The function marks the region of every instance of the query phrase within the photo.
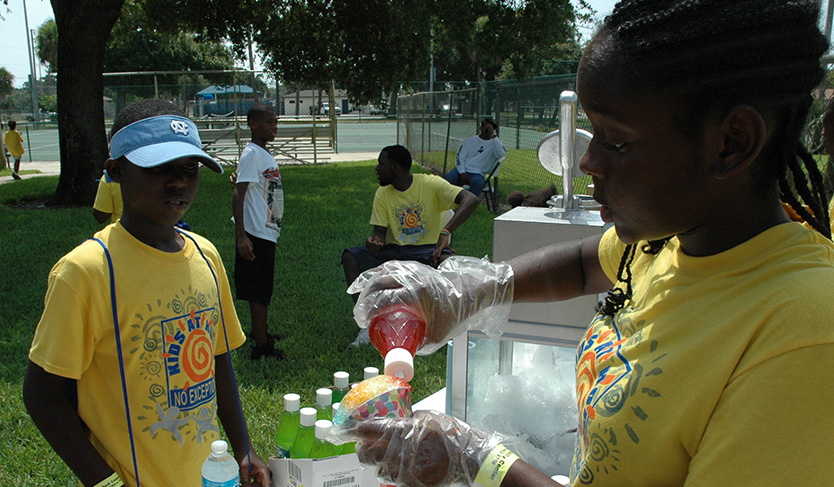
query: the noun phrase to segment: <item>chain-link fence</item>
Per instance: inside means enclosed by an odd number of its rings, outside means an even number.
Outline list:
[[[562,179],[546,170],[538,160],[537,149],[539,142],[549,133],[559,128],[559,95],[566,90],[575,91],[575,75],[565,75],[536,79],[529,82],[500,81],[488,82],[458,90],[415,93],[398,97],[397,140],[411,151],[416,161],[438,174],[444,174],[454,167],[456,153],[465,138],[478,133],[481,119],[491,116],[499,125],[499,136],[508,153],[499,171],[496,197],[500,212],[508,207],[506,200],[511,191],[520,191],[524,194],[553,185],[561,193]],[[824,89],[817,91],[805,137],[805,144],[817,158],[820,167],[834,181],[834,167],[829,164],[822,142],[822,117],[826,100],[833,97],[832,76],[827,76]],[[579,175],[573,180],[574,194],[586,194],[591,180],[590,176]],[[593,131],[580,105],[577,110],[577,128]],[[424,87],[425,83],[417,85],[411,83],[408,87]]]
[[[502,204],[510,192],[518,190],[526,193],[552,185],[561,189],[561,178],[547,171],[539,162],[536,149],[542,138],[559,127],[559,95],[566,90],[575,90],[575,74],[537,79],[530,82],[497,81],[466,89],[443,92],[426,92],[398,97],[398,142],[408,147],[417,161],[439,174],[444,174],[454,167],[456,153],[464,139],[478,133],[481,119],[492,117],[499,126],[498,135],[508,152],[497,178],[497,201]],[[581,176],[574,179],[574,192],[585,193],[591,177]],[[580,109],[577,126],[589,130],[589,124]]]
[[[291,162],[327,162],[334,152],[378,152],[381,147],[396,143],[396,119],[388,117],[388,110],[374,106],[356,106],[351,103],[346,92],[333,85],[315,88],[282,84],[260,71],[235,70],[231,71],[104,73],[104,94],[105,130],[109,130],[115,117],[123,107],[137,100],[152,98],[168,100],[179,107],[196,122],[210,153],[229,163],[234,163],[249,137],[246,116],[247,111],[255,102],[264,102],[274,106],[279,117],[279,136],[271,147],[280,159]],[[60,157],[57,122],[29,122],[24,115],[11,113],[3,115],[3,120],[18,119],[18,129],[24,137],[25,161],[58,161]]]

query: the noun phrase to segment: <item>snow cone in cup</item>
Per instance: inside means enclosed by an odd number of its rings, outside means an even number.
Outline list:
[[[335,425],[345,425],[352,421],[360,421],[372,417],[379,417],[404,418],[413,416],[410,393],[412,389],[406,381],[398,377],[387,375],[380,375],[363,381],[348,392],[342,400],[333,420]]]

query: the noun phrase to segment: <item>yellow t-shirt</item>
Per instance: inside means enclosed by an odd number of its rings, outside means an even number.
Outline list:
[[[23,155],[25,151],[22,144],[23,140],[22,136],[20,132],[16,130],[8,130],[5,135],[4,141],[9,151],[14,158],[18,158]]]
[[[115,222],[121,217],[123,210],[123,205],[120,187],[120,184],[115,182],[107,183],[103,175],[99,182],[93,208],[104,213],[111,213],[111,222]]]
[[[117,222],[95,234],[107,245],[113,260],[119,327],[140,481],[143,486],[199,485],[201,465],[210,452],[210,443],[219,438],[214,372],[216,356],[226,351],[221,308],[229,336],[229,346],[236,349],[245,339],[236,314],[224,267],[214,246],[204,238],[193,234],[217,275],[220,297],[209,267],[189,238],[181,251],[173,253],[162,252],[136,240]],[[90,430],[90,439],[99,452],[129,486],[136,486],[125,413],[110,296],[109,268],[102,247],[95,241],[85,241],[61,259],[51,270],[44,308],[28,357],[49,373],[77,380],[79,415]]]
[[[378,188],[375,195],[370,223],[371,225],[387,227],[386,244],[411,245],[436,244],[441,229],[440,216],[442,211],[456,207],[455,199],[462,188],[452,185],[439,176],[424,174],[414,174],[412,184],[407,190],[400,192],[390,185]]]
[[[795,222],[773,227],[731,250],[709,257],[693,257],[683,254],[675,237],[654,257],[638,249],[632,266],[634,299],[612,318],[596,316],[577,349],[577,397],[580,419],[572,476],[573,486],[689,486],[831,485],[834,474],[834,412],[834,299],[834,244]],[[608,277],[615,280],[624,247],[612,229],[605,234],[599,248],[601,262]]]

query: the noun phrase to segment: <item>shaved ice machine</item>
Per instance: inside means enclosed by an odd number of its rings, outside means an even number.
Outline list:
[[[523,458],[549,475],[568,475],[573,452],[578,415],[575,394],[575,357],[577,344],[594,315],[600,296],[581,297],[557,303],[513,303],[504,334],[498,339],[491,339],[478,332],[469,332],[453,339],[447,354],[446,408],[448,413],[482,428],[516,437],[516,448]],[[576,96],[574,92],[563,92],[560,98],[561,128],[542,139],[538,150],[539,158],[544,167],[564,180],[562,195],[552,198],[548,208],[518,207],[494,219],[493,261],[499,262],[552,243],[601,234],[605,227],[592,199],[583,195],[573,196],[573,175],[578,175],[578,161],[588,147],[592,134],[575,128]]]

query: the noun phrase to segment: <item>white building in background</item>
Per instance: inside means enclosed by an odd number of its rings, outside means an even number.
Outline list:
[[[313,89],[304,89],[287,93],[282,96],[283,110],[283,115],[291,116],[295,115],[304,116],[309,116],[313,114],[322,115],[322,104],[328,106],[328,93],[326,89],[321,90]],[[342,89],[336,89],[334,92],[334,104],[336,108],[336,114],[350,112],[351,108],[346,91]]]

